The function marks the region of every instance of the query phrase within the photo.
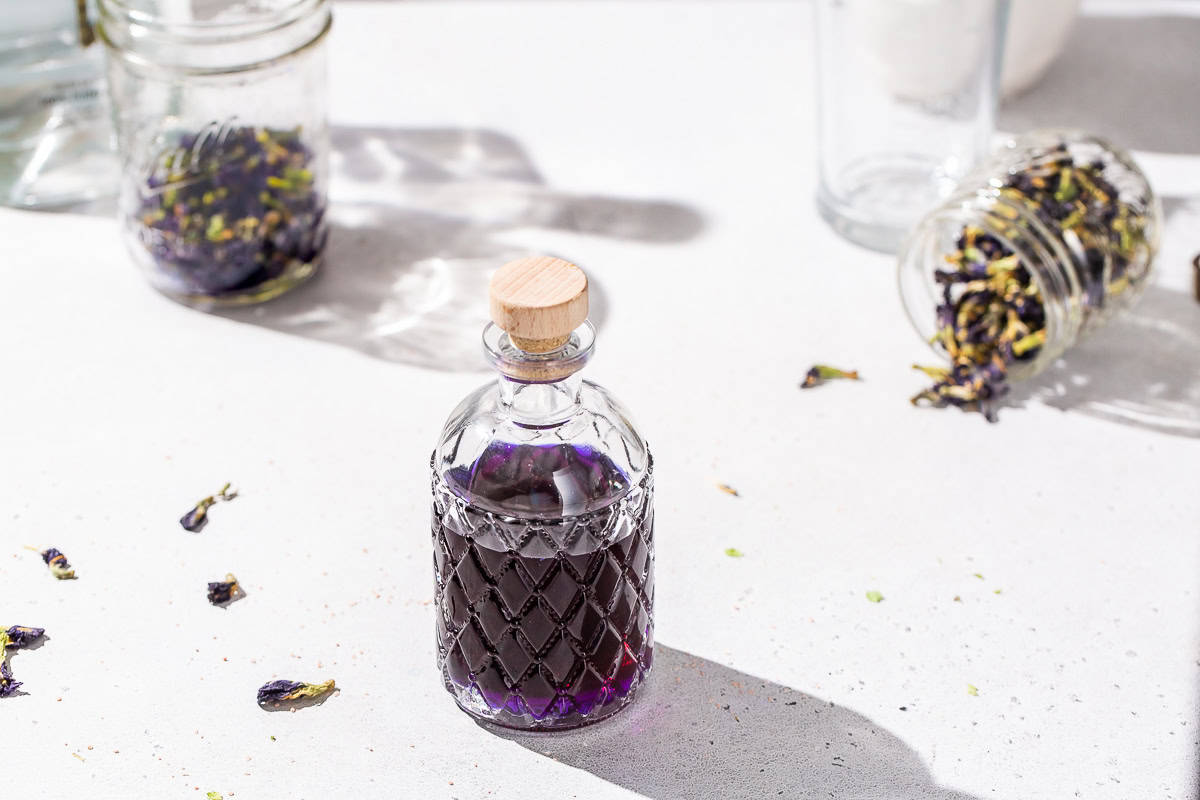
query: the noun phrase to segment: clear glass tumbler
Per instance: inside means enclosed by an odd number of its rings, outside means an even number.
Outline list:
[[[1008,0],[816,0],[817,17],[819,184],[817,202],[821,215],[845,238],[873,249],[895,253],[911,226],[928,210],[950,194],[958,182],[987,151],[993,129],[999,70]]]

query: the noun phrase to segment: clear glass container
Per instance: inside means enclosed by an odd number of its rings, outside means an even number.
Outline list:
[[[1033,346],[1002,354],[1008,378],[1023,379],[1040,372],[1088,333],[1136,301],[1145,289],[1162,228],[1162,209],[1147,180],[1128,153],[1097,136],[1074,130],[1039,130],[1010,139],[963,181],[957,191],[919,223],[903,248],[899,261],[899,289],[912,326],[943,355],[948,353],[943,331],[960,324],[961,297],[1012,264],[1011,295],[1020,307],[1016,315],[1029,326],[1022,338]],[[976,342],[989,347],[987,339],[975,337]]]
[[[88,201],[115,194],[118,173],[103,69],[103,48],[95,44],[91,22],[92,6],[75,0],[0,0],[0,106],[0,205],[45,208]]]
[[[606,718],[628,704],[651,667],[653,652],[654,547],[652,458],[628,413],[607,391],[577,374],[593,352],[595,330],[585,321],[563,346],[542,355],[522,351],[494,324],[484,330],[485,351],[501,376],[466,397],[449,417],[432,457],[434,567],[436,584],[438,664],[446,687],[463,709],[481,720],[519,729],[552,730],[576,727]]]
[[[999,69],[1008,0],[817,0],[817,79],[819,178],[817,204],[821,214],[843,237],[867,247],[893,254],[920,216],[947,196],[988,148],[993,131]]]
[[[227,0],[100,0],[99,33],[108,46],[108,68],[122,168],[120,214],[129,250],[154,287],[170,297],[199,307],[239,305],[268,300],[294,287],[315,273],[321,261],[327,233],[326,208],[329,140],[326,103],[326,55],[323,41],[332,23],[328,0],[264,0],[250,4]]]

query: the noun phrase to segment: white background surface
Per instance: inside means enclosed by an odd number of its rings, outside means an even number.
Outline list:
[[[217,316],[186,310],[154,294],[130,266],[114,225],[106,218],[0,211],[0,623],[46,626],[48,642],[11,660],[26,695],[0,701],[0,759],[5,797],[196,798],[213,789],[235,798],[992,798],[1196,798],[1199,649],[1200,306],[1189,298],[1189,260],[1200,246],[1200,125],[1196,119],[1197,22],[1123,21],[1122,42],[1142,66],[1070,73],[1112,21],[1085,19],[1045,83],[1005,111],[1012,125],[1082,121],[1138,150],[1169,211],[1156,282],[1137,309],[1019,392],[996,426],[976,415],[911,408],[906,399],[923,385],[909,363],[930,358],[900,309],[891,259],[842,243],[815,216],[809,9],[797,3],[360,3],[339,4],[331,46],[338,205],[330,262],[318,282],[257,311]],[[597,289],[598,353],[588,371],[635,410],[658,466],[658,650],[653,682],[635,707],[599,728],[555,738],[490,734],[456,709],[434,670],[427,458],[446,413],[487,376],[476,350],[488,270],[525,248],[553,251],[586,267]],[[253,702],[256,687],[271,678],[338,681],[340,694],[296,713],[266,713]],[[243,491],[196,536],[175,521],[197,499],[229,479]],[[797,381],[813,361],[859,368],[867,380],[800,393]],[[207,605],[204,585],[233,570],[250,595],[225,611]],[[24,544],[60,547],[77,567],[79,581],[57,583]]]

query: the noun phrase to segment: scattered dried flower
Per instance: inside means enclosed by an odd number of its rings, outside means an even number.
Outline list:
[[[334,680],[331,679],[319,684],[314,684],[284,680],[277,680],[269,682],[260,687],[257,694],[258,703],[262,704],[272,701],[291,701],[309,697],[317,697],[332,691],[336,688]]]
[[[23,683],[14,679],[6,656],[0,658],[0,697],[7,697],[14,693]]]
[[[718,483],[717,488],[721,491],[732,496],[736,497],[740,497],[740,494],[738,490],[726,484],[722,483]]]
[[[227,482],[217,494],[206,497],[200,501],[180,519],[181,526],[190,532],[198,532],[204,528],[208,520],[208,509],[218,502],[231,500],[237,497],[236,489],[231,491],[231,484]]]
[[[736,558],[740,558],[744,556],[743,552],[736,548],[730,547],[725,550],[724,552],[726,556]]]
[[[859,373],[855,370],[846,371],[825,365],[813,365],[808,371],[800,387],[806,389],[820,385],[831,379],[841,379],[860,380]]]
[[[977,687],[971,684],[967,684],[967,691],[968,695],[973,696],[978,696],[979,692]]]
[[[8,648],[19,649],[28,646],[43,636],[45,631],[41,628],[28,627],[24,626],[12,626],[5,631],[3,635],[7,637],[4,643],[4,647]]]
[[[26,544],[26,549],[39,553],[55,578],[61,580],[76,579],[75,573],[64,554],[52,547],[43,551]]]
[[[225,581],[213,582],[208,582],[208,599],[211,604],[220,606],[228,604],[245,595],[233,573],[227,573]]]
[[[873,603],[878,603],[882,601],[885,597],[879,591],[875,590],[871,590],[866,592],[866,599]]]
[[[44,634],[44,629],[21,626],[13,626],[5,630],[0,630],[0,697],[6,697],[12,695],[23,683],[14,679],[9,660],[10,651],[14,651],[30,645]]]

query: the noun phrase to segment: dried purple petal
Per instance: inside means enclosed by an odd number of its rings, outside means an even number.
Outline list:
[[[7,697],[14,693],[22,684],[22,682],[14,680],[9,664],[6,657],[0,657],[0,697]]]
[[[28,646],[44,635],[44,629],[24,626],[12,626],[5,631],[6,640],[4,644],[6,648],[18,649]]]
[[[208,496],[200,501],[180,519],[181,526],[190,532],[198,532],[204,528],[208,521],[207,510],[218,502],[233,500],[237,495],[236,490],[230,490],[231,484],[227,482],[218,493]]]
[[[10,652],[26,646],[38,638],[44,633],[44,629],[28,628],[21,626],[14,626],[6,630],[0,630],[0,697],[7,697],[14,693],[23,683],[14,679],[9,660]]]
[[[258,703],[262,704],[273,701],[292,701],[307,697],[316,697],[328,693],[336,688],[334,680],[331,679],[319,684],[314,684],[284,680],[277,680],[269,682],[260,687],[257,694]]]
[[[39,553],[55,578],[61,580],[76,579],[75,572],[65,556],[58,550],[52,547],[43,551],[26,544],[26,549]]]
[[[234,575],[229,572],[225,581],[213,582],[208,582],[208,592],[207,596],[210,603],[214,605],[226,605],[244,594]]]
[[[852,370],[848,371],[825,365],[818,364],[810,368],[801,384],[801,388],[811,388],[822,384],[831,379],[841,379],[860,380],[858,371]]]

